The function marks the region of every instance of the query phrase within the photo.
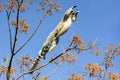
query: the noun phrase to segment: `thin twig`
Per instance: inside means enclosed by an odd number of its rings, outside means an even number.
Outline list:
[[[34,77],[31,79],[38,80],[38,78],[40,74],[41,73],[37,73],[35,77]]]
[[[60,68],[61,64],[59,64],[48,76],[46,77],[50,77]]]
[[[94,42],[93,41],[93,45],[94,47],[98,39],[96,38]]]
[[[29,42],[38,30],[40,26],[40,25],[47,14],[46,12],[45,15],[44,13],[40,20],[36,28],[29,38],[17,49],[14,53],[15,55],[17,53]]]
[[[112,63],[113,58],[114,60],[115,55],[115,51],[113,52],[111,52],[111,57],[109,53],[110,58],[109,56],[109,61],[108,63],[105,59],[104,63],[105,61],[105,72],[103,78],[103,80],[105,80],[108,72],[108,68],[111,67],[106,65],[109,64],[111,61]]]
[[[10,12],[6,11],[7,15],[8,25],[9,34],[10,42],[10,49],[12,55],[12,32],[10,26],[10,21],[11,9]]]
[[[73,38],[70,45],[68,46],[71,47],[74,41],[74,38]]]

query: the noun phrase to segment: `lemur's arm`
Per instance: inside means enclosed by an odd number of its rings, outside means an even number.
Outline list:
[[[47,53],[51,51],[55,48],[59,41],[59,37],[63,35],[69,28],[74,21],[76,20],[78,12],[74,12],[73,9],[77,6],[73,6],[66,11],[64,16],[60,22],[55,29],[51,32],[47,38],[47,39],[43,45],[42,49],[40,50],[38,55],[34,61],[30,69],[31,70],[35,69],[40,59],[43,58],[45,59],[46,52]]]

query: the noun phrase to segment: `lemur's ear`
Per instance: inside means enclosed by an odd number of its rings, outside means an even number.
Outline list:
[[[65,15],[69,15],[74,8],[78,6],[73,6],[69,8],[65,13]]]
[[[75,13],[76,19],[79,12],[78,10],[76,13],[75,11]]]
[[[73,7],[74,8],[78,6],[75,5],[71,7]]]

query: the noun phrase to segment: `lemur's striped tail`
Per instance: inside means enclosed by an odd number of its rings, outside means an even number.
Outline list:
[[[38,63],[41,59],[41,58],[45,59],[45,57],[46,53],[47,53],[53,50],[56,46],[58,44],[59,38],[55,38],[51,39],[51,38],[47,40],[44,44],[41,50],[40,50],[38,55],[35,60],[34,60],[30,69],[30,71],[36,68]]]
[[[30,71],[36,68],[37,66],[37,65],[41,59],[42,57],[43,59],[44,55],[41,55],[41,50],[40,50],[38,55],[35,60],[34,60],[30,69]]]

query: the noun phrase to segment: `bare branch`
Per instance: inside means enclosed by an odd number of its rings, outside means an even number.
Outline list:
[[[39,67],[27,72],[22,73],[22,74],[15,79],[16,80],[17,80],[22,77],[22,76],[27,74],[32,73],[35,71],[40,69],[46,66],[51,63],[57,59],[65,53],[70,50],[74,49],[74,47],[68,47],[70,48],[68,48],[62,53],[57,56],[49,61],[47,63],[40,66]],[[72,45],[73,41],[69,44],[72,44],[70,46]]]
[[[10,26],[10,21],[11,9],[10,12],[6,11],[7,15],[8,25],[9,34],[10,40],[10,49],[12,55],[12,34]]]
[[[27,72],[25,72],[16,78],[15,80],[17,80],[23,76],[23,75],[30,74],[31,73],[44,67],[51,63],[57,59],[62,55],[65,53],[62,53],[60,54],[54,58],[50,60],[50,61],[45,64],[42,65],[37,68]]]
[[[16,16],[17,20],[17,24],[15,32],[14,41],[12,49],[12,51],[9,64],[8,67],[8,69],[6,75],[6,79],[9,80],[10,79],[11,71],[10,73],[11,68],[14,55],[14,52],[16,45],[18,33],[18,29],[19,25],[18,26],[19,18],[19,14],[20,6],[22,5],[19,5],[19,1],[17,1],[18,8],[17,11],[17,18]]]
[[[48,76],[46,77],[51,77],[59,68],[61,65],[60,63]]]
[[[58,66],[57,64],[57,66],[52,72],[47,75],[43,76],[42,77],[40,80],[46,80],[54,74],[55,74],[55,73],[59,68],[61,65],[60,63]],[[35,80],[39,77],[37,76]]]
[[[17,20],[16,24],[18,24],[16,26],[14,39],[13,47],[12,54],[14,54],[15,49],[17,40],[18,32],[19,24],[18,26],[19,20],[19,14],[20,6],[18,1],[18,5],[17,14]]]
[[[38,30],[40,26],[40,25],[47,14],[46,12],[45,15],[44,13],[40,20],[36,28],[29,38],[21,45],[21,47],[17,49],[14,53],[15,55],[17,53],[29,42]]]

